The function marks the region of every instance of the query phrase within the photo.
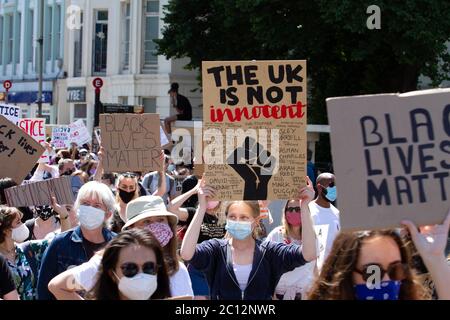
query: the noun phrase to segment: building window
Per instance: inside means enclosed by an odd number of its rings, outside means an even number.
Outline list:
[[[145,0],[145,8],[144,12],[145,16],[144,41],[144,48],[143,53],[144,57],[143,62],[143,70],[155,70],[157,67],[157,55],[156,44],[153,39],[158,39],[159,35],[159,1],[151,0]]]
[[[34,11],[30,9],[30,13],[28,27],[28,41],[29,49],[27,53],[27,62],[32,63],[33,61],[33,51],[35,41],[34,40]]]
[[[75,121],[79,119],[86,119],[87,117],[87,105],[85,104],[74,104],[74,119]]]
[[[13,47],[14,41],[13,32],[14,26],[13,21],[13,17],[12,15],[8,15],[7,18],[8,27],[7,42],[8,40],[7,48],[6,52],[7,52],[6,60],[6,64],[8,64],[12,63],[13,51]]]
[[[44,19],[45,23],[45,27],[44,46],[44,54],[45,60],[50,60],[51,58],[51,54],[52,34],[53,33],[52,26],[52,7],[48,6],[47,6],[45,11],[45,15]]]
[[[126,96],[119,96],[118,99],[118,103],[124,105],[128,105],[128,97]]]
[[[51,110],[48,108],[43,108],[42,111],[42,118],[43,118],[47,119],[45,121],[46,124],[51,124]]]
[[[129,69],[130,49],[130,33],[131,19],[130,21],[131,12],[130,3],[125,3],[123,7],[124,9],[124,24],[123,33],[124,31],[123,38],[123,67],[124,71]]]
[[[72,32],[74,32],[74,65],[73,76],[75,77],[79,77],[81,76],[82,64],[82,54],[83,32],[83,12],[80,12],[80,29],[76,29]]]
[[[60,45],[61,41],[61,6],[57,4],[55,11],[55,27],[56,25],[55,35],[54,54],[55,59],[59,59],[62,58],[61,55]]]
[[[22,15],[20,12],[17,14],[17,18],[18,18],[16,22],[18,32],[17,37],[17,41],[15,51],[14,53],[15,59],[14,59],[16,63],[19,63],[20,61],[20,56],[21,38],[21,21]]]
[[[95,14],[96,19],[94,32],[93,59],[93,74],[105,74],[107,66],[107,57],[108,23],[108,11],[102,11],[96,11]]]
[[[156,98],[142,98],[142,103],[144,107],[144,113],[156,113]]]
[[[4,29],[3,22],[4,20],[3,16],[0,16],[0,65],[2,65],[3,61],[3,27]]]

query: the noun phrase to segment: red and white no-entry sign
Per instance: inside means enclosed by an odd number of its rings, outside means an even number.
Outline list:
[[[3,82],[3,86],[7,92],[12,86],[12,82],[10,80],[6,80]]]

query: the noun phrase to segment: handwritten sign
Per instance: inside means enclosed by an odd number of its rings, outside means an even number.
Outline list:
[[[22,130],[26,132],[38,142],[42,145],[45,141],[46,136],[45,131],[45,124],[46,118],[25,118],[19,120],[19,126]],[[42,163],[48,163],[49,159],[48,153],[46,150],[37,162]]]
[[[208,182],[217,192],[217,198],[221,200],[243,200],[292,199],[297,195],[300,187],[305,185],[306,151],[306,79],[306,61],[216,61],[214,62],[203,62],[202,67],[204,116],[203,135],[205,142],[204,154],[205,168],[205,176]]]
[[[12,122],[13,123],[17,125],[21,116],[21,111],[20,107],[14,105],[8,104],[4,104],[0,103],[0,115],[2,115]]]
[[[438,89],[398,94],[389,94],[335,98],[327,99],[328,113],[331,129],[331,142],[341,216],[342,230],[353,230],[398,227],[403,219],[409,219],[420,225],[442,223],[450,206],[450,89]]]
[[[55,196],[58,204],[63,205],[72,205],[74,202],[74,195],[72,191],[71,180],[72,177],[68,176],[57,178],[26,184],[5,189],[6,199],[9,206],[18,207],[51,205],[51,197]]]
[[[62,125],[62,126],[53,127],[52,130],[52,143],[55,148],[66,148],[70,147],[70,137],[71,129],[70,127],[66,125]]]
[[[9,177],[15,181],[19,185],[34,166],[36,162],[44,151],[43,147],[25,132],[6,118],[0,115],[0,177]]]
[[[74,142],[79,146],[81,146],[86,143],[91,143],[92,139],[92,138],[87,129],[83,121],[83,120],[80,119],[75,122],[69,125],[70,130],[69,135],[69,140],[70,142]]]
[[[160,158],[161,151],[160,138],[160,122],[158,114],[100,114],[100,122],[102,145],[105,149],[104,168],[105,172],[141,171],[145,172],[161,170],[162,166],[162,161]]]

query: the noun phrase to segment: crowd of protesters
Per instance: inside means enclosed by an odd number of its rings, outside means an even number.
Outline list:
[[[337,183],[332,173],[315,173],[309,160],[307,185],[298,191],[298,198],[286,200],[280,212],[271,211],[271,216],[281,216],[281,224],[267,234],[263,222],[269,203],[254,201],[215,201],[215,191],[195,170],[195,163],[175,162],[168,149],[161,153],[162,166],[159,172],[103,172],[103,147],[94,153],[89,144],[55,151],[49,140],[46,147],[51,159],[48,164],[39,163],[25,179],[32,182],[65,176],[78,177],[81,185],[73,204],[59,204],[53,196],[51,206],[8,207],[4,190],[17,184],[7,176],[0,179],[0,299],[9,300],[91,299],[102,300],[135,299],[139,300],[180,298],[189,299],[297,300],[308,299],[450,299],[449,231],[450,213],[442,224],[419,228],[409,221],[403,221],[404,228],[358,232],[341,232],[338,205]],[[375,266],[380,272],[381,283],[371,287],[367,284]]]

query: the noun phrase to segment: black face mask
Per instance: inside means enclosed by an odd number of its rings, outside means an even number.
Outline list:
[[[36,216],[40,218],[44,221],[48,220],[49,219],[53,216],[54,216],[54,212],[52,208],[53,207],[47,206],[37,206],[39,207],[35,207]]]
[[[61,176],[69,176],[76,170],[71,169],[69,170],[68,170],[62,173]]]
[[[135,194],[135,191],[128,192],[121,189],[117,189],[119,190],[119,196],[123,202],[127,204],[128,203],[132,200]]]

